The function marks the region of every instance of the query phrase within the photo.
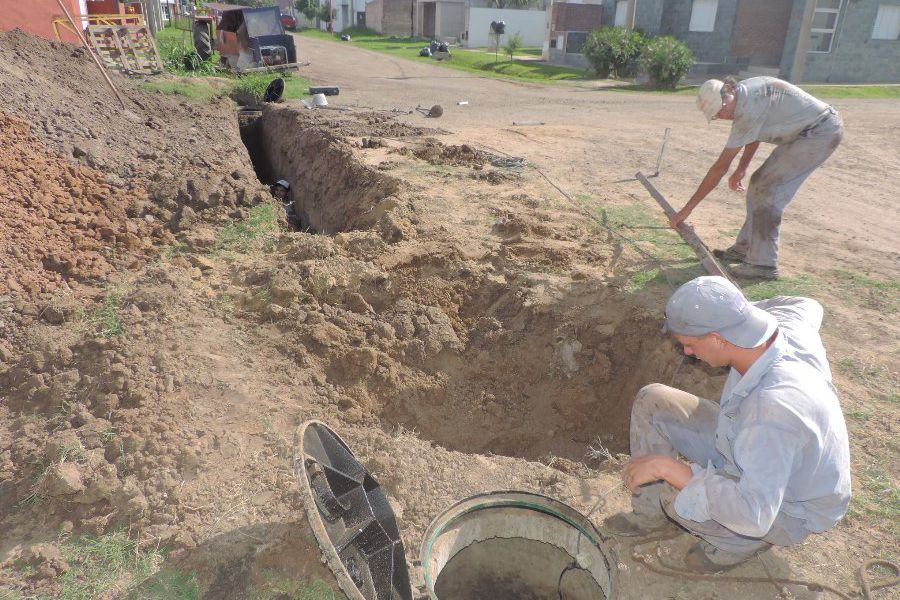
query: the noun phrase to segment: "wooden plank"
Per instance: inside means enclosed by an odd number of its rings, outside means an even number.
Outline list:
[[[111,36],[120,55],[120,59],[121,65],[126,71],[133,71],[131,64],[123,48],[119,37],[115,29],[111,28],[110,29]]]
[[[722,268],[690,224],[683,222],[678,225],[676,230],[685,242],[693,248],[703,266],[709,274],[723,277],[732,280]],[[663,209],[669,220],[676,212],[667,200],[639,170],[634,177],[642,183],[651,195]]]
[[[137,65],[138,71],[143,73],[148,71],[147,67],[140,55],[139,48],[139,41],[135,40],[134,33],[130,27],[125,27],[120,30],[125,32],[125,40],[133,58]]]

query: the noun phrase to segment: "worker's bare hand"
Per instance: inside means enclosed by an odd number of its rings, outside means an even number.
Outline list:
[[[737,192],[744,192],[745,188],[742,182],[745,175],[745,171],[735,171],[729,178],[729,187],[733,190]]]
[[[622,474],[623,480],[625,484],[633,494],[640,495],[641,491],[640,486],[660,480],[662,476],[660,467],[663,461],[672,461],[671,457],[663,455],[649,455],[635,458],[634,458],[627,463]]]
[[[691,214],[691,210],[684,208],[674,214],[670,219],[670,224],[673,229],[678,227],[678,225],[685,221],[687,217]]]

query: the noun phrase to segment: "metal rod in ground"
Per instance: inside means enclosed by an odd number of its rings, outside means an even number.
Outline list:
[[[123,108],[127,108],[125,102],[118,90],[113,83],[97,55],[88,43],[83,34],[81,29],[77,26],[71,14],[61,0],[57,0],[58,5],[64,13],[75,32],[85,49],[90,55],[101,72],[104,78]]]
[[[670,128],[666,128],[665,131],[664,136],[658,157],[655,171],[653,177],[657,177],[660,173],[660,169],[662,161],[670,133]]]
[[[707,247],[689,224],[682,222],[677,226],[676,230],[685,242],[694,249],[699,258],[701,263],[709,274],[720,276],[731,279],[712,255]],[[671,218],[676,212],[666,199],[641,172],[637,172],[634,177],[640,182],[663,209],[667,218]]]

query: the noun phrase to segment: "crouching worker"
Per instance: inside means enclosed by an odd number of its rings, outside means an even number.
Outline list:
[[[605,522],[612,534],[641,537],[666,526],[669,518],[701,539],[687,553],[685,566],[699,572],[723,571],[774,545],[786,546],[802,542],[809,534],[827,531],[843,517],[849,504],[851,487],[848,435],[819,333],[824,309],[814,300],[796,297],[778,297],[750,304],[737,287],[722,277],[699,277],[678,288],[666,305],[666,328],[684,348],[684,352],[714,367],[731,367],[719,404],[661,384],[650,384],[639,391],[631,413],[630,438],[632,459],[622,472],[625,483],[632,493],[632,512],[615,514]]]
[[[290,185],[288,181],[282,179],[278,181],[270,187],[272,196],[282,202],[287,217],[288,225],[291,230],[298,231],[301,229],[301,222],[298,214],[297,215],[294,203],[290,196]]]

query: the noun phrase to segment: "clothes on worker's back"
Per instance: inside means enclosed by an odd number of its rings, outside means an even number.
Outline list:
[[[674,508],[681,517],[695,522],[714,521],[742,536],[762,539],[769,532],[781,512],[788,518],[778,521],[792,542],[802,541],[809,533],[825,531],[837,523],[847,510],[851,489],[848,434],[818,330],[823,317],[822,307],[816,301],[803,298],[778,297],[755,304],[777,317],[780,329],[774,342],[743,376],[732,368],[721,397],[714,437],[714,451],[703,464],[692,463],[693,477],[675,499]]]
[[[833,109],[827,108],[825,118],[801,132],[800,136],[792,141],[778,146],[754,174],[748,187],[746,205],[746,218],[735,243],[735,248],[745,254],[744,263],[766,266],[777,266],[779,250],[780,227],[785,210],[804,181],[816,168],[826,161],[837,148],[843,137],[843,126],[841,118]]]
[[[736,88],[736,107],[730,136],[726,144],[726,148],[738,148],[757,141],[778,144],[788,143],[798,138],[803,131],[811,127],[828,115],[829,105],[788,82],[773,77],[755,77],[741,81]]]

